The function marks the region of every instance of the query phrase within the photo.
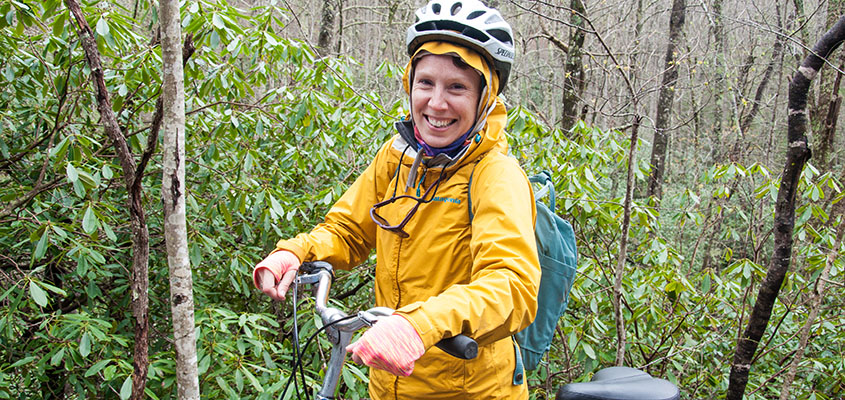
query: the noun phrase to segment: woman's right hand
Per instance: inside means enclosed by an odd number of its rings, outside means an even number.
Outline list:
[[[276,252],[272,253],[256,265],[253,272],[254,285],[264,293],[271,297],[272,299],[281,301],[285,299],[286,292],[296,276],[297,271],[301,263],[297,256],[291,252],[286,250],[281,250]]]

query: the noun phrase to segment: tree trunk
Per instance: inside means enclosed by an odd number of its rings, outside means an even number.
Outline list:
[[[762,283],[746,328],[737,344],[732,364],[726,398],[728,400],[738,400],[743,397],[748,381],[752,360],[770,319],[773,307],[778,295],[790,263],[792,250],[795,213],[795,201],[800,176],[804,166],[810,157],[810,150],[805,132],[807,123],[807,95],[810,84],[832,51],[840,45],[845,38],[845,17],[842,17],[820,40],[795,74],[789,86],[788,149],[777,200],[775,205],[774,248],[767,275]]]
[[[775,6],[778,10],[778,25],[779,31],[776,35],[771,59],[757,88],[751,108],[747,114],[741,118],[739,135],[732,148],[729,155],[729,159],[733,162],[740,162],[740,156],[746,152],[741,149],[743,144],[742,140],[747,134],[752,122],[759,112],[763,99],[763,95],[767,87],[775,67],[782,62],[782,57],[785,33],[783,35],[783,29],[780,17],[779,6]]]
[[[572,128],[580,116],[579,104],[582,98],[585,82],[583,63],[582,58],[585,36],[583,15],[586,11],[582,0],[571,0],[570,5],[572,11],[570,15],[570,21],[571,25],[569,39],[568,51],[566,55],[563,94],[562,128],[566,131]]]
[[[170,298],[173,323],[176,366],[177,398],[182,399],[199,399],[199,390],[191,268],[188,256],[185,195],[185,101],[180,16],[178,0],[160,0],[163,83],[162,87],[163,109],[163,169],[162,192],[164,211],[164,229],[170,278]]]
[[[834,141],[842,99],[839,93],[842,75],[839,71],[835,71],[836,77],[832,87],[825,98],[826,104],[820,104],[820,106],[827,106],[825,116],[819,129],[818,141],[816,155],[818,162],[822,168],[822,172],[828,170],[828,155],[834,148]],[[840,58],[839,70],[842,70],[845,65],[845,56]],[[828,89],[821,85],[818,90],[823,91]]]
[[[65,3],[75,19],[81,44],[86,54],[86,61],[91,71],[91,76],[96,92],[97,106],[105,132],[112,142],[121,165],[125,187],[128,193],[128,204],[132,234],[132,248],[133,258],[131,284],[133,318],[135,323],[135,341],[133,355],[133,386],[132,399],[143,399],[149,361],[148,356],[149,311],[148,300],[148,282],[149,236],[144,210],[142,206],[142,189],[139,178],[143,175],[143,166],[137,168],[133,157],[113,111],[110,95],[106,87],[100,56],[93,33],[76,0],[65,0]]]
[[[669,41],[667,45],[663,78],[658,99],[654,138],[651,156],[651,172],[649,178],[647,196],[655,196],[659,200],[662,196],[662,185],[666,167],[665,163],[668,144],[668,135],[667,131],[670,125],[672,108],[674,99],[674,88],[678,75],[676,53],[684,25],[685,17],[685,0],[673,0],[669,30]]]
[[[724,98],[727,94],[727,82],[726,61],[727,57],[725,53],[726,45],[726,36],[724,32],[724,21],[722,4],[722,0],[713,0],[712,9],[713,18],[711,27],[714,43],[716,48],[715,55],[714,93],[713,98],[713,129],[711,130],[712,152],[712,159],[717,163],[721,163],[723,151],[722,147],[724,111]]]
[[[617,344],[615,365],[620,366],[624,365],[625,354],[625,350],[627,343],[622,300],[622,280],[624,273],[627,255],[627,248],[631,216],[631,212],[636,164],[636,151],[638,139],[638,132],[641,121],[640,116],[636,115],[633,123],[628,158],[626,193],[624,201],[624,207],[622,230],[615,274],[613,293],[613,302],[616,328],[617,330]],[[636,101],[634,105],[636,110]]]
[[[335,52],[339,54],[342,53],[343,47],[343,30],[344,22],[343,18],[344,0],[336,0],[336,4],[337,10],[336,10],[338,22],[337,25],[337,38],[336,43]]]
[[[818,153],[827,150],[823,148],[826,139],[825,124],[832,103],[835,102],[838,93],[833,90],[835,78],[839,71],[832,69],[820,71],[818,78],[818,83],[815,85],[817,89],[817,98],[809,97],[810,107],[809,114],[812,130],[810,131],[819,133],[819,140],[815,141],[816,148],[814,154],[816,161],[824,160]],[[827,6],[826,22],[824,26],[832,26],[841,15],[845,14],[845,0],[829,0]],[[840,55],[840,60],[845,59],[845,55]]]
[[[332,35],[334,27],[335,13],[334,0],[323,0],[321,22],[318,39],[318,47],[321,55],[325,56],[329,53],[332,40]]]
[[[804,8],[804,0],[793,0],[793,5],[795,9],[795,18],[796,26],[790,31],[797,32],[802,44],[808,47],[810,42],[809,31],[806,26],[807,20]],[[802,53],[801,56],[805,57],[807,52],[805,48]],[[829,20],[827,25],[831,25],[835,20]],[[796,61],[800,59],[798,54],[796,54]]]

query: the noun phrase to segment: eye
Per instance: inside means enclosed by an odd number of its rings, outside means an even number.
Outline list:
[[[430,80],[432,79],[424,78],[419,78],[415,81],[419,85],[423,85],[428,86],[433,85],[433,82]]]

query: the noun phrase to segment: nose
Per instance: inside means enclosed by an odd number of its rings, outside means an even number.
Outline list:
[[[447,101],[446,96],[445,89],[441,87],[435,87],[429,99],[428,104],[430,108],[439,110],[443,110],[447,108]]]

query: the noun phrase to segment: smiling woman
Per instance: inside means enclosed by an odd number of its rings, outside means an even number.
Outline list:
[[[440,148],[446,147],[460,139],[464,139],[458,144],[462,146],[476,120],[476,112],[480,96],[481,84],[480,73],[464,63],[457,64],[452,55],[437,55],[426,53],[416,62],[411,92],[412,119],[416,124],[420,138],[431,147]]]
[[[536,314],[540,270],[533,228],[535,213],[529,181],[515,159],[507,156],[506,109],[498,95],[506,84],[514,54],[512,30],[497,11],[476,0],[434,0],[416,12],[416,21],[408,30],[406,41],[409,60],[402,82],[411,104],[410,114],[395,124],[398,133],[384,144],[371,163],[330,210],[324,222],[311,231],[277,243],[275,252],[257,265],[253,274],[256,286],[274,299],[282,299],[301,261],[324,261],[346,270],[366,260],[374,247],[376,251],[374,295],[376,306],[396,309],[395,313],[380,320],[347,349],[354,359],[370,366],[369,392],[373,399],[451,398],[491,398],[528,399],[526,382],[513,378],[523,374],[520,354],[510,336],[529,325]],[[478,358],[461,361],[436,348],[435,344],[462,333],[478,342]],[[462,206],[472,190],[472,210]]]

